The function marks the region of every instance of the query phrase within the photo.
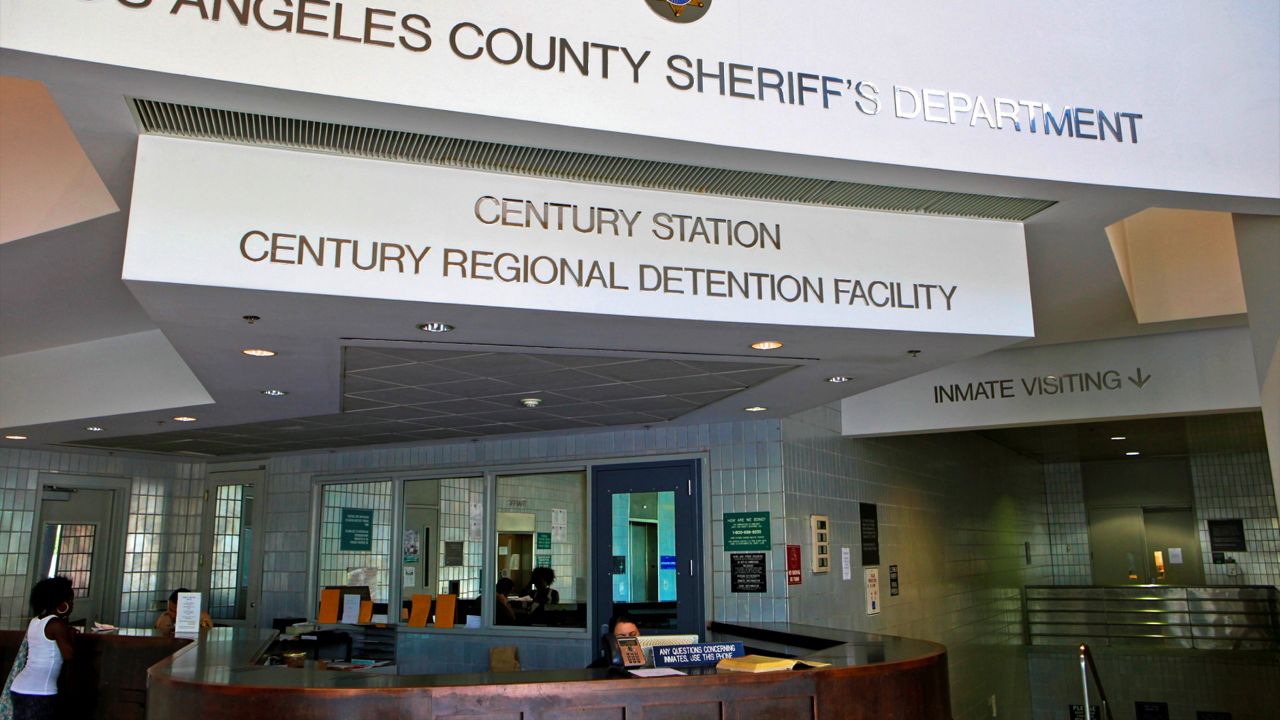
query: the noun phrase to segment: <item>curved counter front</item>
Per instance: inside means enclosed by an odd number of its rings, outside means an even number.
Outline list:
[[[717,640],[741,639],[750,646],[785,645],[803,657],[831,663],[831,667],[753,674],[694,668],[689,676],[638,678],[607,670],[528,671],[445,675],[394,675],[254,665],[276,633],[223,628],[214,629],[149,670],[147,713],[151,720],[198,717],[207,720],[282,719],[296,717],[339,720],[400,718],[461,720],[655,719],[857,719],[946,720],[950,718],[945,648],[917,640],[781,624],[712,624],[710,635]]]

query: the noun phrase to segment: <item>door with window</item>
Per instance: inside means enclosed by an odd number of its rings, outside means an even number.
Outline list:
[[[1160,585],[1191,586],[1204,584],[1203,568],[1194,515],[1191,508],[1095,507],[1088,510],[1088,529],[1094,583],[1100,585]]]
[[[259,564],[262,554],[257,546],[260,540],[264,472],[260,469],[210,472],[201,547],[207,548],[202,559],[202,602],[215,623],[221,625],[257,627],[259,623],[257,608],[261,572]]]
[[[597,466],[593,472],[594,626],[602,629],[616,608],[625,608],[645,634],[702,634],[703,620],[701,473],[699,460],[674,461]]]
[[[84,620],[88,623],[114,620],[114,609],[107,596],[109,562],[113,546],[112,522],[115,499],[115,491],[47,485],[42,488],[38,537],[39,550],[36,580],[58,576],[68,577],[72,581],[75,598],[75,607],[70,619],[74,621]]]

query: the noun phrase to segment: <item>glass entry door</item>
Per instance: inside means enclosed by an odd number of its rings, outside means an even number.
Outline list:
[[[107,608],[111,605],[106,594],[108,559],[112,552],[118,552],[111,536],[114,498],[114,491],[83,488],[59,487],[45,485],[41,499],[39,546],[39,562],[36,580],[62,575],[72,580],[75,599],[72,621],[84,620],[90,625],[96,621],[116,621]]]
[[[596,466],[593,477],[594,587],[595,626],[603,628],[617,607],[635,618],[643,634],[700,634],[704,625],[703,611],[700,467],[697,460]]]

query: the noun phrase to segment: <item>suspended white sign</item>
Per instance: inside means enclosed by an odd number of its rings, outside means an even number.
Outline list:
[[[1023,228],[1020,224],[822,208],[626,189],[279,150],[145,136],[140,139],[124,269],[126,280],[470,305],[692,320],[1030,337],[1032,322]]]
[[[843,433],[860,436],[1041,424],[1111,418],[1177,415],[1258,408],[1260,400],[1248,328],[1239,327],[1047,346],[1001,350],[890,384],[845,399],[842,404]]]

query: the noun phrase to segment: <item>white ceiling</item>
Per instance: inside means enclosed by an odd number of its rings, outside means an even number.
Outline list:
[[[442,317],[460,327],[448,340],[466,347],[551,348],[560,354],[618,352],[634,357],[686,356],[739,362],[749,341],[779,334],[778,328],[517,311],[139,284],[130,289],[120,280],[137,131],[125,98],[134,97],[455,137],[796,176],[973,193],[1052,199],[1058,203],[1025,223],[1037,338],[1029,343],[1045,344],[1242,324],[1243,315],[1140,326],[1135,321],[1104,227],[1150,206],[1280,215],[1278,201],[1077,185],[765,153],[376,104],[139,71],[0,50],[0,73],[44,81],[122,212],[0,246],[0,357],[160,329],[216,402],[212,405],[110,416],[75,418],[43,425],[5,428],[30,434],[32,444],[84,441],[89,423],[108,428],[95,439],[174,430],[169,416],[190,412],[207,428],[340,412],[342,346],[423,341],[413,324]],[[787,414],[1005,345],[1007,338],[807,329],[785,331],[787,346],[778,360],[798,368],[673,421],[741,419],[744,405],[767,405],[771,415]],[[257,363],[237,354],[241,347],[266,344],[282,352],[279,358]],[[280,401],[261,397],[259,388],[287,386],[291,394]],[[853,374],[855,382],[840,386],[820,382],[830,374]],[[248,313],[264,318],[251,326],[240,319]],[[926,351],[918,358],[907,357],[909,348]]]

